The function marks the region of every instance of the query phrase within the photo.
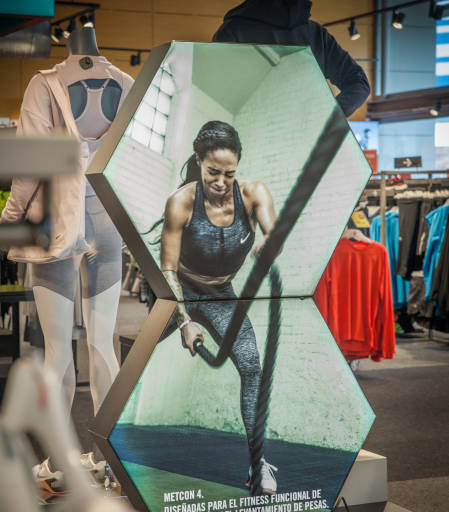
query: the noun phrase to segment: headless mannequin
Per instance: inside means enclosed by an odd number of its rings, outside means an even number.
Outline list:
[[[69,407],[71,409],[75,391],[75,376],[72,352],[72,330],[76,282],[81,274],[82,309],[86,328],[89,353],[90,383],[95,415],[119,370],[113,347],[113,335],[121,287],[121,239],[92,188],[86,181],[86,196],[85,200],[86,214],[86,240],[92,249],[84,255],[49,263],[32,265],[32,284],[38,312],[45,340],[45,363],[53,368],[57,375]],[[90,161],[103,138],[117,110],[122,90],[119,84],[111,79],[101,79],[97,77],[67,84],[72,111],[82,140],[88,143]],[[73,31],[67,42],[69,56],[82,55],[77,63],[84,72],[95,65],[90,56],[99,56],[94,28],[83,28]]]
[[[95,33],[94,29],[89,27],[82,27],[84,28],[77,29],[72,32],[66,43],[66,47],[69,55],[75,55],[98,56],[100,55],[97,45]]]

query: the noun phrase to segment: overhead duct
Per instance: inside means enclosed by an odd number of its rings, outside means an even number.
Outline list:
[[[7,35],[37,24],[47,20],[51,20],[55,14],[55,0],[0,0],[0,36]]]
[[[368,102],[367,109],[367,119],[379,121],[381,123],[395,122],[449,116],[449,86],[436,88],[417,90],[407,92],[390,94],[382,97],[374,97],[372,101]]]
[[[51,50],[51,29],[49,20],[10,34],[0,37],[0,57],[27,58],[48,58]]]

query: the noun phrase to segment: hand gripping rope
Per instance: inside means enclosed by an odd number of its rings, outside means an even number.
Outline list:
[[[261,382],[259,392],[254,430],[254,438],[251,444],[251,456],[252,474],[251,491],[252,495],[261,494],[261,472],[265,427],[268,411],[271,384],[279,336],[280,318],[280,300],[282,290],[279,272],[273,264],[274,260],[336,154],[349,131],[348,124],[337,105],[332,112],[312,151],[288,197],[274,227],[261,250],[242,291],[232,318],[216,356],[205,347],[199,339],[194,342],[194,349],[211,367],[220,367],[230,354],[244,318],[257,292],[264,277],[269,273],[271,286],[270,317]]]

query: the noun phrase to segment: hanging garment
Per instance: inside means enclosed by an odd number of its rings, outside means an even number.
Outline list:
[[[420,220],[420,216],[421,200],[414,198],[402,198],[397,201],[399,209],[399,246],[396,267],[396,273],[409,282],[411,274],[415,270],[420,270],[422,267],[422,257],[417,255],[418,235]]]
[[[394,316],[388,255],[384,246],[376,242],[356,242],[342,237],[315,291],[316,304],[343,353],[347,359],[357,359],[369,357],[376,361],[386,358],[392,358],[395,352],[395,339]]]
[[[414,271],[411,276],[409,293],[408,297],[407,312],[408,315],[415,315],[426,318],[433,318],[434,308],[432,303],[425,300],[426,288],[425,290],[424,274],[422,270],[420,271]]]
[[[408,299],[410,283],[404,279],[395,272],[398,255],[399,245],[399,218],[397,212],[386,212],[386,246],[389,257],[389,261],[392,289],[394,309],[399,310],[406,306]],[[381,219],[378,215],[372,221],[370,229],[370,237],[375,241],[380,242],[380,223]]]
[[[434,207],[434,203],[433,199],[427,198],[423,198],[421,205],[418,232],[417,255],[424,256],[426,250],[429,232],[426,217],[432,210]]]
[[[103,56],[92,56],[93,67],[85,70],[79,65],[81,55],[71,55],[67,59],[50,70],[38,72],[31,80],[25,92],[17,133],[20,135],[25,134],[49,135],[54,131],[63,129],[81,141],[81,151],[79,163],[79,172],[70,176],[57,176],[52,181],[52,198],[51,209],[53,224],[49,252],[37,247],[14,248],[10,250],[9,258],[16,261],[43,263],[71,257],[85,252],[90,249],[84,238],[84,223],[85,179],[84,174],[91,156],[88,144],[81,140],[72,111],[66,85],[76,81],[91,78],[111,78],[121,85],[122,92],[121,103],[131,88],[133,81],[131,77],[111,64]],[[2,213],[2,222],[12,222],[22,219],[26,212],[27,219],[37,222],[42,219],[42,191],[38,189],[38,181],[33,179],[14,179],[10,196]]]
[[[449,315],[449,224],[446,220],[445,234],[444,235],[439,257],[432,281],[432,286],[430,296],[431,300],[435,302],[440,313],[446,316]]]
[[[443,205],[430,212],[426,217],[429,230],[428,241],[423,266],[424,276],[424,280],[426,287],[426,300],[430,300],[433,278],[438,262],[447,222],[447,218],[449,211],[449,205]]]

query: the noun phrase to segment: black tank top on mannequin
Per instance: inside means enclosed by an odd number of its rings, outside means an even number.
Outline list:
[[[256,232],[252,230],[237,181],[234,181],[233,191],[234,205],[234,220],[230,226],[215,226],[209,219],[206,213],[204,202],[204,196],[202,184],[197,181],[192,217],[190,223],[183,231],[182,240],[180,262],[189,270],[204,276],[210,276],[214,277],[230,275],[236,273],[242,265],[254,242]]]

